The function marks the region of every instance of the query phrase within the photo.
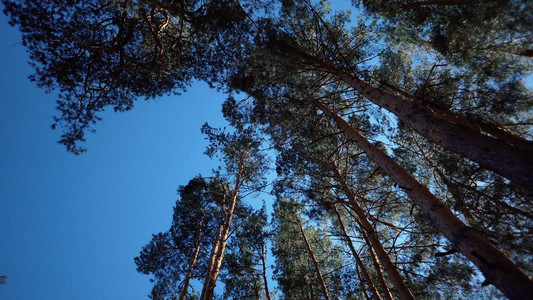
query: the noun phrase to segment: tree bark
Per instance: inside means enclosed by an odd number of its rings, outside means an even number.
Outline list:
[[[200,299],[203,300],[209,300],[213,298],[214,294],[214,290],[220,271],[226,245],[230,230],[235,206],[237,201],[236,202],[237,195],[234,196],[236,197],[232,199],[231,205],[228,211],[228,215],[225,219],[224,225],[221,233],[217,242],[218,245],[213,262],[212,269],[211,267],[206,279],[202,293]]]
[[[181,300],[185,300],[187,296],[188,293],[189,283],[192,276],[193,271],[197,261],[198,255],[200,251],[201,247],[202,232],[202,228],[201,225],[198,229],[197,234],[197,238],[196,247],[192,257],[189,263],[189,268],[184,281],[184,287],[179,299]]]
[[[310,245],[301,222],[298,221],[298,224],[307,249],[317,273],[317,274],[321,287],[325,299],[330,300],[330,299],[327,286],[323,277],[322,274],[319,264]]]
[[[218,247],[215,249],[216,251],[212,266],[209,269],[200,298],[200,300],[211,300],[214,295],[214,290],[220,271],[227,241],[231,227],[233,217],[235,208],[238,201],[240,185],[241,185],[241,178],[244,166],[244,161],[241,159],[238,172],[236,177],[234,190],[230,202],[228,209],[224,211],[225,215],[225,219],[218,239],[217,240]]]
[[[377,254],[379,260],[384,267],[401,299],[415,299],[415,298],[406,285],[402,277],[388,255],[380,241],[376,231],[366,216],[364,211],[359,204],[355,196],[351,191],[335,165],[333,163],[333,168],[335,172],[337,182],[341,185],[343,191],[349,200],[350,206],[356,214],[363,229],[367,234],[370,242],[370,244]]]
[[[455,121],[445,116],[440,115],[430,110],[419,106],[398,96],[383,91],[331,64],[313,57],[316,62],[327,72],[339,78],[370,101],[392,113],[418,133],[446,149],[461,155],[477,163],[482,167],[509,179],[523,188],[533,193],[533,142],[500,130],[492,128],[490,132],[483,133],[481,128],[476,129],[462,124],[465,118],[455,118]],[[498,136],[507,136],[507,139],[498,139]],[[514,144],[505,141],[521,141]]]
[[[357,252],[347,232],[343,222],[340,214],[335,204],[334,203],[333,207],[341,228],[341,231],[346,243],[350,249],[362,274],[370,289],[377,299],[382,299],[381,295],[377,290],[374,284]],[[392,300],[392,297],[387,297],[390,295],[385,295],[387,300]]]
[[[465,224],[458,218],[424,186],[399,165],[390,157],[368,141],[362,134],[327,106],[319,101],[312,99],[315,105],[334,121],[338,127],[364,151],[370,159],[377,163],[396,183],[409,197],[413,202],[428,218],[436,229],[440,232],[452,243],[453,247],[464,255],[479,268],[489,282],[494,285],[508,297],[512,299],[529,299],[533,293],[533,281],[515,264],[503,253],[486,240],[477,232]]]
[[[362,233],[363,238],[369,249],[369,251],[370,257],[374,265],[381,288],[382,292],[388,300],[392,300],[393,298],[389,288],[386,283],[382,273],[381,266],[377,259],[375,254],[370,243],[366,234],[363,230]]]
[[[271,300],[270,294],[268,286],[268,282],[266,272],[266,247],[265,242],[263,239],[262,246],[262,251],[261,255],[262,265],[262,274],[264,282],[265,293],[266,297],[267,300]]]
[[[217,233],[214,245],[213,246],[210,257],[210,260],[208,264],[208,267],[202,290],[200,299],[202,300],[207,299],[212,299],[212,295],[211,298],[205,298],[207,295],[208,291],[210,288],[211,278],[216,260],[217,255],[220,244],[221,237],[223,232],[224,224],[220,224]]]

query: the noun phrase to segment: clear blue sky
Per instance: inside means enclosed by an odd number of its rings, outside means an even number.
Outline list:
[[[200,132],[201,125],[206,121],[215,126],[224,126],[219,107],[226,97],[210,90],[203,84],[194,85],[186,94],[147,102],[139,101],[133,111],[125,113],[105,113],[103,122],[97,125],[97,134],[89,134],[87,144],[88,152],[80,156],[69,154],[62,145],[57,144],[59,133],[50,129],[55,109],[55,95],[47,95],[26,79],[31,72],[18,32],[7,24],[7,18],[2,14],[0,18],[0,144],[0,274],[9,276],[7,284],[0,287],[0,299],[13,300],[24,299],[145,299],[151,288],[148,277],[137,273],[133,259],[151,238],[151,234],[169,229],[177,187],[199,173],[207,174],[218,164],[203,155],[206,142]]]

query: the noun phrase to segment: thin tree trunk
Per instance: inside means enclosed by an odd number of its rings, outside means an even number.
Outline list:
[[[310,282],[307,281],[308,276],[303,276],[304,286],[306,286],[309,288],[309,292],[307,295],[309,300],[313,300],[314,298],[313,288]],[[296,255],[299,262],[301,262],[306,258],[302,258],[301,254],[300,253],[300,247],[297,247],[296,250]],[[309,264],[308,260],[306,260],[305,263]],[[303,290],[303,289],[304,288],[300,289]]]
[[[366,98],[377,105],[384,108],[395,115],[402,121],[410,126],[413,130],[446,149],[459,154],[477,163],[482,167],[495,172],[509,179],[529,191],[533,192],[533,153],[533,142],[516,137],[512,140],[524,140],[520,145],[509,144],[502,140],[484,134],[479,130],[461,124],[465,120],[457,120],[457,123],[431,111],[417,106],[414,102],[407,101],[398,96],[383,91],[333,66],[328,65],[325,70],[339,78]],[[501,132],[501,135],[514,136],[509,133]],[[492,131],[491,135],[498,136]]]
[[[214,295],[214,291],[221,267],[225,249],[231,226],[235,208],[238,201],[240,185],[241,185],[241,178],[243,171],[243,167],[244,161],[241,159],[238,172],[236,177],[234,190],[229,207],[225,213],[225,218],[222,230],[217,241],[218,245],[212,267],[207,275],[201,295],[199,300],[211,300]]]
[[[350,249],[362,274],[370,289],[377,299],[382,299],[381,295],[377,290],[374,284],[357,252],[347,232],[341,217],[337,208],[334,203],[333,207],[341,228],[341,231],[346,243]],[[392,298],[388,298],[386,294],[387,300],[392,300]]]
[[[223,232],[224,224],[220,224],[217,233],[215,241],[215,243],[213,246],[210,257],[210,261],[209,261],[205,279],[201,294],[201,299],[208,299],[203,297],[203,296],[207,294],[207,291],[209,288],[208,284],[210,283],[211,274],[213,273],[213,269],[215,264],[216,258],[218,251],[219,246],[220,248],[220,240]]]
[[[375,251],[381,263],[384,267],[401,299],[416,299],[414,297],[406,285],[402,277],[388,255],[380,241],[376,231],[366,216],[364,211],[359,204],[355,196],[351,191],[335,165],[332,165],[336,175],[336,179],[341,186],[343,191],[350,202],[350,205],[356,214],[363,229],[367,233],[372,247]]]
[[[197,236],[196,247],[192,257],[189,263],[189,268],[186,277],[185,277],[183,290],[181,294],[179,299],[181,300],[185,300],[187,296],[188,293],[189,283],[192,276],[193,271],[197,261],[198,255],[200,251],[201,247],[202,233],[202,228],[200,225],[197,232]]]
[[[214,294],[214,290],[220,271],[225,249],[231,226],[234,210],[237,200],[237,196],[236,194],[234,199],[233,199],[226,218],[220,238],[217,242],[218,246],[216,250],[215,258],[212,267],[204,285],[204,289],[200,298],[202,300],[209,300],[213,298]]]
[[[453,247],[464,255],[479,268],[489,282],[497,287],[508,297],[512,299],[529,299],[533,293],[533,281],[515,264],[503,253],[486,240],[477,232],[465,224],[458,218],[424,186],[399,165],[394,160],[368,141],[364,136],[343,118],[334,112],[330,108],[319,101],[313,99],[316,106],[335,122],[337,126],[363,150],[371,160],[375,161],[396,183],[426,215],[435,227],[439,231],[452,243]]]
[[[318,278],[320,282],[321,287],[324,297],[328,300],[330,299],[327,286],[323,277],[322,274],[319,264],[315,255],[308,240],[301,222],[298,222],[299,227],[304,240],[304,242],[309,253],[309,255],[312,261],[317,273]]]
[[[265,293],[266,297],[267,300],[271,300],[270,294],[268,286],[268,283],[266,271],[266,247],[265,242],[263,239],[262,246],[262,251],[261,255],[262,265],[262,274],[264,282]]]
[[[361,284],[362,288],[362,291],[364,296],[366,300],[371,300],[371,298],[368,294],[368,292],[366,288],[365,289],[364,285],[365,284]],[[356,268],[356,272],[359,280],[361,283],[363,282],[363,278],[362,277],[360,268]]]
[[[381,289],[386,298],[392,300],[393,298],[389,288],[388,288],[387,284],[384,279],[380,263],[378,261],[370,243],[366,234],[364,231],[361,231],[364,240],[368,247],[370,256],[375,268],[379,283],[380,283]]]

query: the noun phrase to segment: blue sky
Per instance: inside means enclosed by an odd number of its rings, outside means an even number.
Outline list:
[[[125,113],[105,112],[103,121],[96,125],[96,134],[87,134],[86,152],[78,157],[68,152],[58,143],[60,132],[51,130],[52,116],[56,114],[54,94],[47,94],[26,79],[32,71],[17,29],[8,26],[6,15],[0,14],[0,151],[0,227],[2,231],[0,246],[0,274],[9,276],[7,285],[0,286],[0,299],[15,300],[24,299],[146,299],[151,287],[148,276],[137,273],[133,259],[154,233],[169,230],[177,187],[186,183],[197,174],[207,175],[219,164],[203,155],[207,143],[199,129],[206,121],[212,126],[227,126],[220,111],[222,102],[226,96],[209,89],[205,84],[197,83],[182,95],[147,101],[139,100],[133,110]],[[347,5],[348,1],[338,1],[335,6]],[[276,287],[276,282],[268,282],[272,289]],[[269,256],[268,263],[274,263]]]
[[[207,121],[213,126],[225,126],[219,107],[226,97],[208,89],[206,85],[196,83],[185,95],[168,97],[149,102],[139,101],[133,111],[125,113],[104,113],[104,121],[96,126],[97,133],[88,135],[87,144],[88,152],[78,157],[67,152],[62,145],[56,144],[60,133],[50,129],[55,109],[55,95],[47,94],[26,79],[31,72],[18,32],[7,24],[7,18],[2,14],[0,18],[0,165],[0,226],[1,230],[0,255],[0,274],[9,276],[7,284],[0,287],[0,299],[146,299],[151,287],[147,276],[136,273],[133,259],[150,239],[152,234],[169,229],[177,187],[199,173],[208,174],[218,163],[202,155],[207,144],[200,132],[201,125]]]
[[[50,130],[52,116],[56,114],[54,94],[46,94],[26,78],[32,71],[27,62],[27,57],[18,32],[7,24],[7,18],[0,13],[0,144],[0,274],[9,276],[7,284],[0,287],[0,299],[13,300],[24,299],[146,299],[151,287],[147,276],[137,273],[133,259],[154,233],[169,230],[177,188],[199,173],[207,175],[218,163],[202,155],[207,144],[200,132],[201,125],[207,121],[213,126],[226,126],[220,112],[220,106],[225,96],[215,92],[203,84],[196,84],[183,95],[148,101],[139,100],[132,111],[125,113],[105,113],[103,121],[96,126],[97,134],[87,134],[88,153],[78,156],[68,153],[62,145],[57,144],[60,132]],[[531,76],[528,81],[531,87],[533,80]]]

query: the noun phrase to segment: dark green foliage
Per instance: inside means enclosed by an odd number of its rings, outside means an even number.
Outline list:
[[[78,153],[84,149],[77,144],[84,141],[84,135],[99,118],[97,114],[109,106],[116,111],[126,111],[131,109],[135,100],[140,97],[153,98],[170,93],[178,93],[184,90],[194,78],[215,82],[218,74],[223,74],[226,61],[230,58],[221,55],[222,47],[225,52],[238,52],[233,50],[234,41],[241,41],[241,37],[236,33],[243,30],[241,22],[244,18],[244,12],[231,1],[211,1],[205,4],[199,1],[160,2],[156,1],[78,1],[62,0],[38,1],[34,0],[20,1],[4,0],[4,12],[11,17],[10,24],[18,26],[23,34],[23,43],[28,49],[35,72],[30,78],[48,91],[59,90],[58,109],[62,115],[55,118],[54,128],[58,125],[62,127],[64,132],[60,142],[70,151]],[[217,41],[224,41],[224,45],[217,44]]]
[[[283,294],[283,299],[323,299],[323,295],[320,289],[320,284],[317,273],[303,239],[300,228],[304,222],[302,214],[303,206],[294,200],[278,199],[274,208],[273,223],[273,253],[276,259],[276,265],[274,271],[274,277],[278,282],[279,287]],[[346,297],[345,291],[346,287],[342,281],[342,269],[345,263],[337,246],[333,244],[326,231],[314,226],[305,226],[307,239],[312,242],[312,247],[319,264],[331,297],[334,299]]]
[[[438,140],[424,139],[411,129],[413,124],[396,119],[399,113],[371,99],[365,91],[349,83],[349,79],[370,84],[381,97],[393,95],[416,108],[412,115],[429,113],[435,122],[442,120],[530,153],[533,93],[523,80],[531,69],[533,23],[531,1],[430,0],[426,1],[360,1],[358,20],[352,20],[348,12],[332,12],[325,1],[130,1],[4,0],[5,10],[13,24],[20,27],[36,73],[30,78],[48,90],[59,90],[59,115],[54,121],[65,130],[61,142],[77,154],[86,131],[99,120],[98,113],[110,105],[117,111],[130,110],[138,97],[152,98],[185,90],[192,80],[201,80],[229,94],[221,110],[234,129],[227,131],[204,125],[202,131],[211,143],[205,154],[221,159],[221,165],[212,178],[196,177],[179,190],[171,230],[155,235],[136,260],[140,272],[154,275],[153,298],[172,298],[181,292],[197,244],[201,248],[191,278],[202,281],[207,270],[209,252],[227,212],[224,205],[234,195],[237,202],[221,278],[225,285],[224,298],[266,298],[265,281],[260,271],[267,238],[265,209],[256,212],[242,202],[243,196],[265,189],[268,166],[263,148],[275,148],[277,177],[272,191],[277,198],[271,232],[280,299],[320,299],[324,294],[311,252],[315,254],[332,298],[352,299],[374,296],[347,244],[351,241],[377,290],[384,296],[387,288],[379,284],[381,272],[385,286],[392,287],[391,278],[376,265],[365,228],[349,200],[352,193],[412,293],[419,298],[481,298],[496,295],[492,288],[480,288],[482,279],[472,264],[456,252],[406,193],[411,187],[399,186],[345,134],[317,102],[339,115],[413,176],[470,227],[504,252],[527,272],[532,272],[532,194],[501,176],[474,163],[475,159],[446,151]],[[343,236],[333,208],[338,206],[350,237]],[[300,231],[307,233],[312,251],[306,245]]]
[[[527,57],[531,57],[533,21],[529,12],[532,8],[529,1],[514,0],[508,1],[427,1],[434,4],[424,4],[426,1],[407,1],[384,0],[382,1],[362,1],[365,11],[377,14],[382,17],[389,33],[388,38],[397,43],[407,42],[418,46],[432,48],[445,57],[452,63],[467,70],[475,69],[479,75],[501,78],[518,75],[528,69],[531,64]]]
[[[265,285],[262,270],[262,255],[268,238],[268,234],[266,230],[267,222],[267,217],[264,205],[261,210],[253,212],[250,208],[244,209],[241,212],[243,220],[236,224],[233,236],[228,247],[228,251],[225,257],[224,273],[221,280],[224,284],[224,299],[266,299],[265,292]]]
[[[190,267],[190,263],[196,248],[200,246],[200,252],[192,277],[201,280],[206,272],[209,248],[213,242],[221,219],[219,207],[221,196],[223,192],[221,182],[217,180],[211,180],[200,177],[196,177],[185,186],[179,188],[179,198],[176,202],[171,228],[166,232],[153,235],[151,242],[144,247],[139,256],[134,259],[139,272],[153,275],[154,286],[152,293],[152,299],[171,299],[181,293],[184,287],[183,282]]]

